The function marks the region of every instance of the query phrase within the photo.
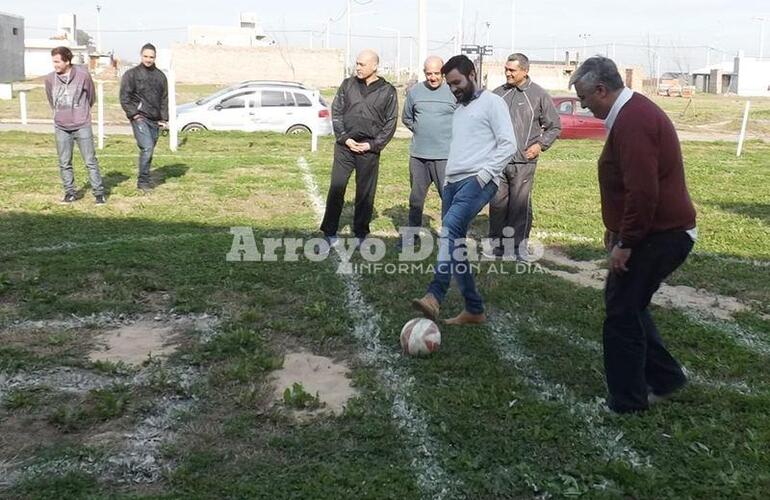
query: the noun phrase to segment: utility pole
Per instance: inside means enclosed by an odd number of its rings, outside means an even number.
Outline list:
[[[463,36],[464,14],[464,0],[460,0],[460,12],[459,16],[457,37],[455,45],[455,53],[458,54],[460,53],[463,42]]]
[[[765,23],[768,19],[767,17],[759,16],[752,19],[760,21],[760,34],[759,57],[761,60],[764,56],[764,43],[765,27]]]
[[[401,38],[401,34],[400,30],[392,28],[382,27],[377,28],[384,31],[394,32],[396,33],[397,41],[396,55],[394,68],[396,75],[396,82],[400,83],[401,74],[400,59],[401,46],[400,42]]]
[[[345,77],[350,76],[351,72],[350,62],[351,54],[351,14],[352,2],[351,0],[347,0],[347,7],[346,11],[347,17],[346,49],[345,56]]]
[[[427,18],[427,0],[418,0],[418,62],[424,61],[427,57],[428,53]],[[420,81],[424,80],[424,73],[418,71],[418,77]]]
[[[578,37],[582,39],[582,52],[580,56],[582,56],[580,58],[581,62],[586,60],[588,58],[586,53],[587,49],[587,40],[591,37],[591,33],[583,33],[578,35]]]
[[[515,49],[515,43],[516,21],[516,0],[512,0],[511,9],[511,23],[510,27],[511,33],[511,49],[510,53],[512,54],[516,52]]]
[[[97,14],[97,34],[96,45],[97,45],[96,49],[98,54],[102,54],[101,33],[100,20],[100,16],[101,6],[97,4],[96,6]],[[77,34],[75,32],[73,36],[76,43],[77,38]]]

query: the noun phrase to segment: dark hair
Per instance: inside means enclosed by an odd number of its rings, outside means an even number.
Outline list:
[[[441,70],[442,75],[446,75],[453,70],[457,69],[462,74],[468,78],[472,72],[475,72],[475,65],[466,55],[457,55],[450,58],[443,66]]]
[[[153,44],[149,43],[147,43],[143,45],[140,51],[140,54],[146,50],[148,49],[151,50],[157,54],[157,52],[156,48]]]
[[[521,69],[528,71],[530,66],[529,64],[529,60],[527,56],[521,53],[513,53],[508,56],[507,61],[511,62],[512,61],[516,61]]]
[[[69,48],[62,46],[52,48],[51,53],[51,57],[59,55],[63,61],[68,62],[72,62],[73,54]]]
[[[569,86],[573,85],[577,82],[582,82],[588,85],[595,86],[600,83],[611,91],[619,90],[624,87],[624,83],[615,64],[611,59],[600,56],[595,56],[585,60],[572,76],[569,82]]]

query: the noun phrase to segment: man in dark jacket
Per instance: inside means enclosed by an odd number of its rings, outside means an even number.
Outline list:
[[[150,177],[150,171],[154,149],[159,135],[159,128],[167,126],[168,118],[168,86],[166,76],[155,66],[156,50],[154,46],[148,43],[143,46],[141,52],[141,64],[127,71],[121,80],[120,95],[121,105],[131,123],[136,141],[140,151],[138,161],[138,177],[137,188],[143,191],[151,190]]]
[[[356,171],[356,189],[353,232],[359,244],[370,233],[369,224],[372,217],[377,183],[380,154],[394,135],[397,122],[397,96],[395,88],[377,75],[379,56],[371,50],[364,50],[357,56],[355,76],[344,79],[338,90],[332,105],[332,120],[336,140],[331,180],[321,229],[330,245],[334,247],[338,243],[337,234],[347,184],[352,172]]]
[[[561,129],[560,119],[551,97],[543,88],[533,82],[528,76],[529,60],[524,54],[514,53],[509,56],[505,66],[506,83],[493,91],[502,97],[508,106],[518,146],[518,150],[504,171],[497,195],[490,204],[489,238],[494,240],[511,236],[504,228],[512,228],[517,258],[527,260],[527,245],[532,225],[532,209],[531,196],[537,162],[540,153],[548,149],[559,136]],[[503,245],[498,245],[494,250],[494,256],[513,257],[503,255]]]

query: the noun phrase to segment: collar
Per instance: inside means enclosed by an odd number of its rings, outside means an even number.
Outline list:
[[[612,106],[608,114],[604,124],[607,131],[611,130],[618,115],[623,106],[630,100],[634,93],[631,89],[625,87],[618,96]]]
[[[520,86],[518,86],[514,85],[513,87],[518,89],[520,91],[526,91],[530,87],[532,82],[529,76],[527,76],[524,83]]]

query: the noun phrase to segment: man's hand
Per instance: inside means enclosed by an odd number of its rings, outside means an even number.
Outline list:
[[[626,265],[631,255],[632,249],[628,248],[621,248],[617,246],[614,246],[610,254],[609,261],[609,267],[610,271],[618,274],[622,274],[628,270]]]
[[[159,121],[158,124],[160,128],[164,129],[168,128],[168,122],[164,121]]]
[[[534,143],[536,144],[532,144],[529,148],[528,147],[525,153],[527,159],[530,160],[536,159],[542,151],[542,146],[538,143]]]
[[[372,148],[369,143],[360,143],[352,139],[345,140],[345,144],[353,153],[363,153],[368,151]]]

